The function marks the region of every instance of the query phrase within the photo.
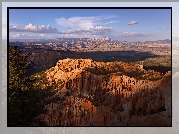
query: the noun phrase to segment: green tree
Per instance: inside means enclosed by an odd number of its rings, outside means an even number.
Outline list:
[[[52,96],[59,90],[53,90],[58,86],[52,87],[55,85],[49,85],[48,81],[45,74],[45,71],[39,73],[35,75],[29,75],[29,70],[28,68],[30,64],[28,60],[30,53],[27,53],[21,50],[16,46],[14,47],[9,47],[9,66],[8,70],[9,76],[9,99],[8,97],[9,103],[9,114],[8,112],[9,121],[8,119],[9,126],[39,126],[43,125],[44,127],[44,122],[36,118],[41,114],[47,113],[46,112],[45,108],[44,110],[44,105],[48,104],[49,102],[44,100],[44,98],[51,96]],[[45,87],[42,85],[46,85]],[[60,81],[59,84],[61,83]]]
[[[28,58],[30,55],[30,53],[23,54],[22,52],[23,51],[19,49],[18,46],[14,46],[13,48],[9,47],[9,99],[9,117],[11,124],[12,125],[16,125],[22,123],[25,125],[25,122],[27,121],[22,120],[25,114],[25,102],[28,101],[28,100],[24,94],[26,92],[22,92],[25,90],[29,90],[31,87],[31,81],[29,76],[28,75],[28,71],[27,67],[29,66]]]
[[[29,89],[30,87],[29,88],[30,82],[29,84],[30,80],[30,77],[28,76],[28,72],[27,68],[30,64],[30,62],[28,62],[28,58],[30,55],[30,53],[22,54],[22,50],[19,49],[18,46],[16,46],[14,47],[9,49],[9,88],[11,89],[15,89],[19,91],[21,91]]]

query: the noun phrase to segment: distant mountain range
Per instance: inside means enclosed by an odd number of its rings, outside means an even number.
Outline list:
[[[38,42],[50,42],[65,41],[102,41],[98,39],[94,40],[92,37],[91,40],[88,38],[55,38],[53,39],[11,39],[8,41],[12,42],[16,41],[15,42],[17,41],[22,42],[29,42],[33,41]],[[163,40],[153,41],[143,41],[146,43],[171,43],[171,40],[167,39]],[[176,37],[172,39],[175,40],[177,39],[179,42],[179,37]],[[114,41],[109,38],[109,40],[105,39],[107,40],[102,40],[105,41]],[[101,39],[103,39],[102,37]],[[122,40],[121,42],[123,42]],[[126,40],[125,42],[127,42]]]

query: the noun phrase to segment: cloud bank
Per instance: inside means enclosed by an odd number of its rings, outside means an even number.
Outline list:
[[[50,38],[50,36],[45,35],[47,34],[34,35],[20,34],[19,33],[12,36],[15,40],[15,38],[18,39],[43,39]]]
[[[74,29],[85,29],[94,28],[98,25],[101,25],[100,21],[106,19],[114,18],[118,16],[110,15],[104,15],[102,16],[98,16],[82,17],[75,17],[65,18],[63,17],[55,19],[56,23],[60,25],[61,26],[62,26]]]
[[[121,31],[120,36],[125,37],[142,37],[153,36],[150,34],[140,33],[136,32],[122,32]]]
[[[93,28],[83,29],[74,29],[62,32],[59,32],[59,34],[80,34],[95,35],[102,35],[109,34],[113,31],[114,31],[112,27],[101,26],[97,26]]]
[[[101,16],[81,17],[77,17],[65,18],[63,17],[55,19],[55,22],[59,25],[68,28],[68,30],[62,31],[58,31],[58,29],[56,28],[52,28],[51,25],[44,25],[38,26],[31,23],[23,27],[19,27],[19,25],[13,24],[15,25],[10,25],[10,29],[9,27],[10,32],[19,32],[19,33],[12,36],[14,38],[48,38],[50,37],[45,35],[48,34],[55,34],[56,37],[78,37],[76,38],[85,37],[90,37],[88,38],[97,37],[102,37],[106,36],[119,38],[117,37],[126,37],[124,38],[131,37],[143,37],[152,36],[149,34],[134,32],[123,32],[117,31],[112,27],[110,27],[102,25],[101,20],[108,19],[116,17],[117,16],[108,16],[104,15],[106,16]],[[20,32],[22,33],[24,32],[39,33],[39,35],[34,35],[20,34]],[[127,25],[131,25],[138,24],[138,21],[132,21],[128,23],[127,24]],[[120,21],[113,21],[111,20],[106,23],[102,23],[105,24],[116,23]]]
[[[30,22],[29,24],[22,28],[21,29],[18,25],[14,25],[10,27],[9,31],[12,32],[27,32],[40,33],[44,34],[42,33],[48,33],[65,34],[76,34],[83,35],[81,34],[96,35],[103,35],[111,33],[113,30],[113,28],[112,27],[100,26],[89,27],[84,29],[79,28],[77,29],[70,29],[66,31],[59,31],[55,28],[53,28],[49,25],[46,26],[46,25],[39,26],[31,24]]]
[[[40,26],[34,25],[30,23],[29,24],[22,28],[21,28],[17,25],[11,26],[9,29],[10,32],[27,32],[42,33],[58,33],[58,30],[55,28],[53,28],[49,25],[42,25]]]

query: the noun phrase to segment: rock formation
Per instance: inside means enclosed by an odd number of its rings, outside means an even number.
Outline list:
[[[63,81],[64,85],[60,91],[55,95],[60,97],[64,96],[66,92],[70,92],[68,96],[65,96],[65,100],[57,102],[52,102],[48,105],[45,106],[48,112],[39,118],[43,121],[49,126],[106,126],[110,125],[125,126],[138,126],[142,124],[142,120],[147,120],[148,124],[145,123],[146,126],[151,124],[151,118],[158,118],[166,122],[166,124],[170,126],[171,114],[171,88],[169,88],[171,85],[171,72],[167,72],[163,77],[160,73],[149,70],[149,71],[144,70],[143,67],[138,64],[131,63],[117,62],[97,62],[90,59],[66,59],[58,61],[55,67],[46,71],[46,75],[50,84],[55,81],[56,84],[59,81]],[[155,80],[145,79],[141,79],[145,76],[149,76],[152,74]],[[142,76],[139,78],[135,78],[135,76]],[[157,125],[163,125],[158,123]],[[162,116],[164,113],[165,117]]]

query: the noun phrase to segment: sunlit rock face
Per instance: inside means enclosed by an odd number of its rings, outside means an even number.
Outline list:
[[[146,75],[153,73],[157,78],[161,74],[152,70],[147,71],[143,69],[141,65],[132,63],[116,62],[97,62],[90,59],[67,59],[63,60],[59,60],[54,68],[52,68],[46,71],[46,76],[50,84],[56,83],[59,81],[63,81],[64,85],[55,96],[64,97],[64,101],[53,102],[45,107],[49,112],[41,116],[41,120],[45,121],[47,125],[56,126],[124,126],[165,126],[165,124],[170,127],[171,123],[171,72],[168,72],[159,79],[155,80],[150,80],[138,79],[135,77],[139,74]],[[65,97],[65,92],[69,92],[68,96]],[[128,74],[132,76],[131,78]],[[63,92],[64,94],[60,94]],[[163,122],[160,124],[159,122]],[[52,119],[50,118],[55,117]]]

